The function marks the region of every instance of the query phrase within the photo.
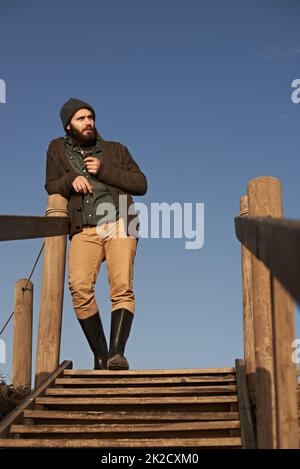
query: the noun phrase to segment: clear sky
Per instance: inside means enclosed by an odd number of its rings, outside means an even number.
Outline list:
[[[0,214],[44,215],[47,197],[44,187],[46,151],[51,139],[64,135],[59,116],[60,106],[72,96],[88,101],[97,111],[96,125],[104,139],[123,142],[148,178],[149,189],[146,195],[133,200],[149,205],[154,202],[205,203],[205,243],[200,250],[186,250],[184,239],[140,239],[136,257],[134,283],[136,299],[136,315],[127,348],[127,355],[132,368],[180,368],[233,366],[235,358],[243,357],[242,336],[242,309],[240,245],[235,236],[234,217],[239,211],[239,199],[251,178],[264,175],[279,177],[282,183],[285,217],[300,219],[299,150],[300,106],[291,101],[291,82],[300,77],[300,34],[299,25],[300,3],[296,0],[149,0],[33,1],[0,0],[0,78],[6,82],[6,103],[0,103],[1,161]],[[0,242],[0,324],[3,325],[13,308],[14,282],[28,275],[42,244],[42,239]],[[91,368],[92,356],[72,309],[67,283],[65,287],[61,359],[72,359],[76,368]],[[110,306],[106,268],[104,263],[97,282],[96,295],[107,335],[110,327]],[[34,273],[34,341],[35,345],[40,303],[40,283],[42,262]],[[7,343],[7,364],[0,365],[2,373],[11,376],[12,321],[1,338]],[[295,329],[300,339],[299,312]]]

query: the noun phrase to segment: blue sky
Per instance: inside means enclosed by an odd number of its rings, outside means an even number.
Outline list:
[[[47,197],[44,187],[46,152],[49,141],[64,134],[58,113],[61,106],[71,95],[87,101],[96,108],[98,129],[105,139],[119,141],[126,145],[148,178],[149,189],[147,195],[134,198],[150,207],[151,202],[205,203],[205,241],[202,250],[186,250],[184,239],[141,239],[136,257],[135,274],[136,315],[127,348],[131,368],[180,368],[233,366],[235,358],[242,357],[242,311],[240,247],[234,233],[234,217],[239,211],[239,199],[246,191],[247,182],[254,177],[265,175],[279,177],[282,183],[285,217],[300,219],[299,152],[300,106],[291,102],[292,81],[300,77],[299,1],[281,0],[163,0],[57,1],[49,2],[2,0],[0,16],[0,78],[6,82],[6,103],[0,103],[1,154],[2,174],[0,189],[0,214],[44,215]],[[28,275],[41,246],[42,239],[0,243],[1,262],[0,279],[0,325],[4,323],[13,308],[14,282]],[[76,368],[91,368],[92,357],[74,314],[67,285],[65,289],[61,359],[72,359]],[[105,263],[97,281],[96,295],[107,335],[109,334],[110,308]],[[34,276],[34,341],[35,345],[40,303],[40,282],[42,265],[40,261]],[[1,371],[10,377],[12,321],[2,336],[7,345],[7,364],[1,364]],[[296,336],[300,337],[299,312],[296,316]]]

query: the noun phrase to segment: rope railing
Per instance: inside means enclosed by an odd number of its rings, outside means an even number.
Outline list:
[[[23,288],[21,289],[25,292],[31,279],[35,269],[37,265],[41,255],[44,248],[45,243],[43,243],[38,255],[35,261],[32,269],[28,277],[27,278],[27,282]],[[13,311],[8,318],[6,322],[0,331],[0,337],[8,325],[14,314],[14,311]]]

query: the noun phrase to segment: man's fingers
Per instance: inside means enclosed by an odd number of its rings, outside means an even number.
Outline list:
[[[88,181],[86,181],[85,184],[85,189],[91,193],[92,193],[93,189],[94,188],[90,185]]]
[[[79,176],[77,182],[75,179],[72,184],[76,192],[84,192],[85,194],[88,192],[92,193],[93,189],[93,187],[86,178],[87,177],[81,176]]]

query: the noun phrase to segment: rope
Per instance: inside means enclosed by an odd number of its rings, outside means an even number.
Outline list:
[[[26,284],[25,287],[21,288],[24,293],[27,289],[28,283],[29,283],[32,276],[36,267],[40,257],[44,248],[45,242],[43,242],[43,244],[37,257],[35,262],[28,279]],[[8,319],[3,327],[0,332],[0,337],[4,331],[12,318],[14,314],[14,310],[10,315]]]

